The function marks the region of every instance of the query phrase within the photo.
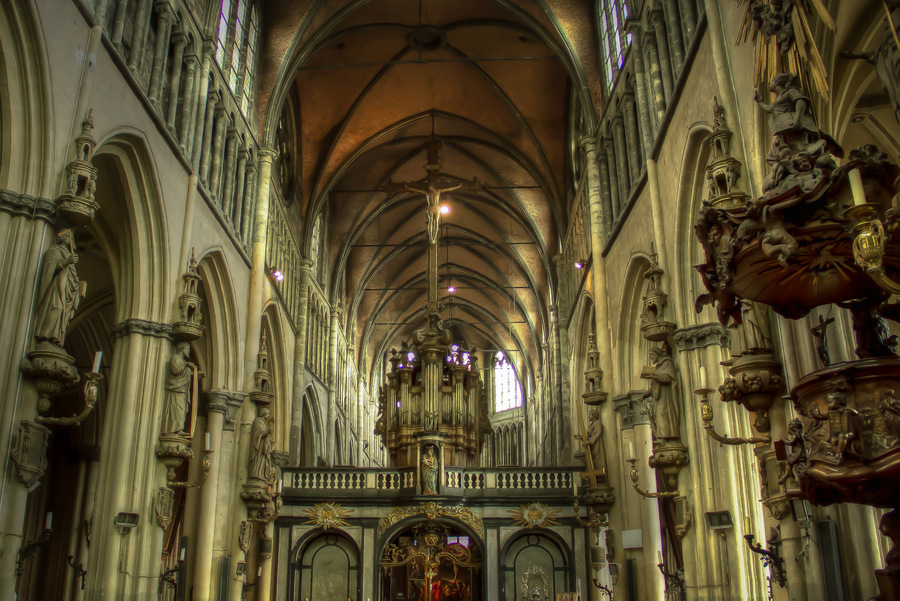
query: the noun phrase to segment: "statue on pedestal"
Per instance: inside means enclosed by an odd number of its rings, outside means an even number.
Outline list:
[[[650,348],[650,357],[653,366],[645,366],[641,374],[641,378],[651,380],[651,387],[645,397],[652,397],[652,404],[649,412],[652,430],[654,435],[657,439],[680,439],[680,426],[681,408],[675,390],[676,368],[668,346],[665,342],[659,347]]]
[[[190,345],[186,342],[181,342],[176,346],[176,350],[171,356],[167,366],[166,392],[161,430],[162,435],[178,435],[184,431],[186,418],[191,402],[191,390],[195,375],[195,365],[188,360],[190,353]]]
[[[275,473],[271,458],[271,453],[274,446],[274,441],[271,436],[269,428],[269,409],[262,406],[253,422],[251,429],[251,455],[248,470],[248,478],[269,482]]]
[[[63,346],[69,323],[85,292],[84,287],[79,280],[75,265],[79,259],[79,255],[75,253],[74,238],[71,229],[64,229],[57,233],[57,243],[45,251],[38,293],[38,309],[35,321],[34,335],[38,342],[48,342],[60,348]]]

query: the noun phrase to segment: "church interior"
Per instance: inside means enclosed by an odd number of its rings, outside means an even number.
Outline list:
[[[900,0],[0,0],[0,260],[0,598],[23,601],[892,601],[900,598],[900,484],[900,165]]]

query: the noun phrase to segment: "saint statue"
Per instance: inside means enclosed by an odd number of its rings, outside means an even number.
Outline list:
[[[438,458],[435,453],[435,449],[433,445],[428,445],[426,449],[425,454],[422,458],[421,465],[422,491],[424,495],[436,495],[438,492],[438,484],[439,462]]]
[[[251,429],[251,455],[248,470],[248,477],[269,482],[274,474],[274,470],[271,459],[271,452],[274,447],[274,441],[270,435],[269,424],[269,409],[262,406],[253,422]]]
[[[767,308],[761,304],[746,300],[741,301],[742,324],[733,326],[731,340],[731,356],[735,357],[745,354],[771,353],[774,347],[772,337],[772,333]]]
[[[650,358],[653,366],[645,366],[641,374],[641,378],[651,380],[651,387],[646,396],[652,397],[652,404],[649,412],[652,430],[654,435],[657,439],[680,439],[680,426],[681,408],[675,391],[676,373],[676,367],[672,358],[667,344],[663,342],[661,347],[650,348]]]
[[[40,342],[46,341],[59,347],[63,346],[68,325],[83,296],[83,290],[78,277],[75,265],[80,257],[75,252],[73,232],[67,228],[57,233],[57,243],[45,251],[38,294],[38,309],[35,322],[34,336]]]
[[[195,365],[188,360],[190,352],[190,345],[186,342],[181,342],[176,346],[176,350],[171,356],[167,366],[166,392],[161,431],[163,435],[179,434],[183,432],[185,422],[191,399],[191,390],[195,374]]]
[[[590,453],[592,461],[592,469],[595,471],[603,470],[604,466],[603,443],[602,438],[603,428],[600,419],[600,412],[596,409],[591,409],[589,413],[589,423],[586,431],[587,441],[582,440],[582,436],[578,433],[573,437],[581,441],[586,445],[585,451]]]

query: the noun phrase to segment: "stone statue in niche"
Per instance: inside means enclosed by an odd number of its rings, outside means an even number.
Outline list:
[[[270,413],[268,408],[262,406],[253,422],[251,429],[251,453],[248,471],[248,478],[269,482],[275,476],[275,471],[271,458],[271,454],[274,447],[274,441],[270,433],[269,418]]]
[[[658,439],[680,439],[680,424],[681,410],[675,388],[677,370],[667,343],[663,342],[660,347],[651,348],[650,353],[651,366],[645,366],[640,377],[651,381],[651,388],[644,397],[652,399],[649,405],[649,415],[654,436]]]
[[[57,233],[57,243],[48,249],[44,255],[38,294],[38,311],[36,316],[34,335],[38,342],[46,342],[62,348],[64,343],[69,323],[86,291],[85,285],[79,280],[75,265],[80,257],[75,251],[73,231],[68,228]]]
[[[189,361],[190,349],[189,343],[181,342],[177,346],[167,365],[166,392],[161,430],[162,435],[178,435],[184,431],[186,418],[191,402],[191,393],[192,385],[196,376],[195,365]]]
[[[581,434],[575,434],[574,438],[581,441],[585,446],[585,451],[590,453],[592,461],[592,470],[597,471],[605,469],[605,460],[603,450],[603,439],[602,441],[603,427],[600,418],[600,412],[596,409],[591,409],[589,413],[589,423],[586,431],[587,441],[583,440]]]
[[[421,461],[422,494],[427,495],[434,495],[438,494],[438,478],[440,467],[439,457],[437,456],[434,445],[426,445]]]

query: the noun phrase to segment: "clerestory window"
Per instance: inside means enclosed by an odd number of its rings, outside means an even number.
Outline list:
[[[514,367],[507,359],[502,351],[498,351],[495,356],[493,366],[494,397],[495,411],[500,412],[509,410],[518,407],[522,406],[522,395],[521,391]]]
[[[600,41],[608,89],[612,90],[617,74],[624,65],[625,53],[631,43],[632,35],[625,30],[625,22],[629,15],[628,6],[626,0],[598,0],[599,14]]]
[[[244,0],[222,0],[216,35],[215,58],[244,115],[247,115],[253,100],[255,67],[256,61],[259,27],[258,10],[255,3]]]

